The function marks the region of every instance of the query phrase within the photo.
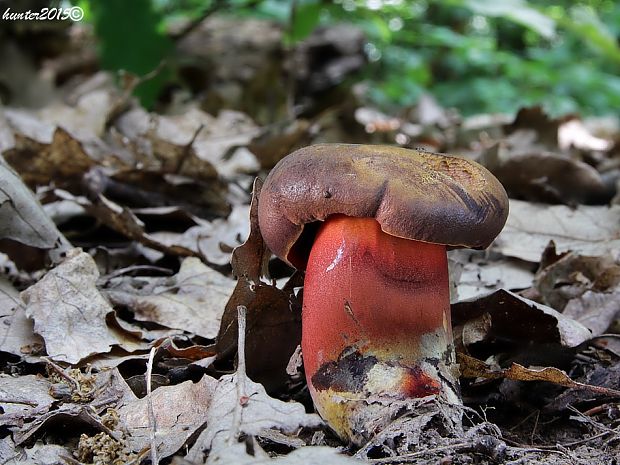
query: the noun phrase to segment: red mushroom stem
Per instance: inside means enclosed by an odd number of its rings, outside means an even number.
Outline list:
[[[400,238],[384,233],[375,218],[355,218],[342,215],[335,215],[328,218],[319,229],[309,257],[304,285],[303,329],[302,345],[306,375],[313,400],[323,418],[343,437],[351,437],[354,426],[351,417],[357,408],[355,401],[367,402],[375,397],[384,400],[424,397],[428,395],[444,393],[450,401],[458,402],[456,376],[446,368],[454,364],[454,351],[452,345],[447,259],[445,246]]]

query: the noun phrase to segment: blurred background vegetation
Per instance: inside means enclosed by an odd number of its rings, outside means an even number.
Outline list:
[[[553,115],[577,112],[587,115],[616,113],[620,105],[620,2],[613,0],[501,0],[333,0],[209,0],[75,0],[86,12],[85,21],[94,24],[101,66],[111,70],[125,70],[143,76],[163,62],[174,62],[174,36],[169,33],[179,24],[191,24],[215,12],[233,17],[268,19],[278,23],[284,29],[283,40],[285,49],[292,49],[319,27],[346,22],[364,31],[366,63],[360,71],[347,79],[364,84],[366,98],[373,104],[388,111],[415,104],[424,92],[430,93],[444,106],[457,108],[466,115],[481,113],[513,113],[521,107],[540,104]],[[155,78],[140,85],[136,91],[144,105],[151,107],[175,73],[174,66],[164,66]]]
[[[172,23],[184,19],[200,18],[206,11],[221,10],[229,15],[262,17],[277,21],[285,27],[287,45],[292,46],[309,35],[316,27],[341,22],[353,23],[365,32],[367,39],[365,46],[368,63],[358,79],[367,82],[368,97],[382,108],[414,104],[425,90],[429,92],[443,105],[456,107],[466,114],[497,112],[511,113],[523,106],[541,104],[554,115],[577,111],[587,114],[602,114],[614,112],[620,107],[620,2],[613,0],[556,1],[536,0],[340,0],[332,1],[310,0],[233,0],[229,1],[179,0],[86,0],[78,2],[89,12],[88,18],[95,22],[101,46],[102,64],[109,68],[126,68],[139,74],[152,69],[171,50],[163,31]],[[161,78],[143,93],[147,101],[152,97],[155,87],[162,84]],[[126,28],[127,35],[119,34],[119,28]],[[134,47],[122,46],[132,42]]]

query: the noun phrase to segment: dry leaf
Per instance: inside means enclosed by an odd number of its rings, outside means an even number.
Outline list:
[[[244,373],[236,373],[232,375],[226,375],[219,379],[208,410],[203,414],[206,421],[206,428],[200,435],[187,455],[188,460],[200,461],[206,452],[210,450],[214,452],[223,450],[230,444],[229,439],[240,432],[249,435],[260,435],[262,430],[274,428],[286,433],[294,433],[302,427],[315,427],[321,425],[322,421],[318,415],[305,413],[303,405],[293,402],[285,402],[269,397],[263,386],[248,379]],[[238,383],[243,383],[243,397],[239,397]],[[241,409],[239,414],[235,415],[236,409]]]
[[[179,450],[185,443],[207,420],[208,411],[213,403],[215,389],[218,381],[208,376],[204,376],[197,384],[189,381],[173,386],[165,386],[154,390],[149,398],[126,398],[118,408],[121,424],[129,432],[128,443],[134,451],[138,451],[145,447],[150,445],[153,426],[149,423],[148,404],[152,403],[155,419],[155,439],[158,450],[158,455],[163,458],[173,454]]]
[[[475,378],[498,379],[504,378],[519,381],[544,381],[575,389],[586,390],[596,394],[600,394],[612,397],[620,397],[620,390],[612,389],[600,386],[590,385],[577,382],[573,380],[563,371],[553,367],[535,368],[527,368],[517,363],[512,363],[509,368],[500,370],[494,369],[485,363],[467,355],[458,353],[458,362],[461,368],[462,377]]]
[[[46,379],[42,377],[33,375],[24,375],[16,377],[0,374],[0,407],[2,410],[2,415],[0,415],[0,425],[7,426],[19,426],[32,417],[46,413],[56,401],[49,393],[50,387],[50,382]]]
[[[283,290],[262,281],[263,267],[269,256],[258,227],[258,197],[262,183],[258,178],[255,182],[250,212],[250,233],[245,243],[234,250],[231,261],[234,275],[238,277],[238,282],[226,306],[216,344],[216,350],[220,359],[234,355],[237,347],[237,308],[242,305],[248,309],[247,321],[248,373],[250,377],[262,383],[270,390],[280,387],[288,378],[285,368],[301,339],[301,309],[293,294],[293,287],[301,285],[300,274],[296,274]]]
[[[247,450],[245,444],[236,444],[231,447],[226,448],[210,454],[206,465],[213,464],[256,465],[358,465],[362,462],[341,454],[337,448],[316,446],[314,447],[302,447],[286,455],[273,458],[267,457],[254,457],[247,454]]]
[[[501,182],[511,197],[538,202],[575,204],[584,203],[605,203],[612,195],[597,170],[584,162],[550,152],[538,151],[530,151],[523,153],[511,153],[499,143],[482,154],[480,162],[492,172]]]
[[[540,261],[543,252],[550,241],[554,240],[558,253],[571,250],[582,255],[597,256],[611,254],[620,249],[620,205],[611,207],[595,206],[578,206],[575,210],[563,205],[551,206],[514,200],[510,200],[510,210],[506,226],[494,242],[493,249],[505,255],[536,263]]]
[[[123,342],[106,323],[106,316],[114,310],[95,286],[99,273],[91,256],[77,248],[69,253],[64,261],[45,275],[39,282],[22,292],[21,296],[26,305],[26,315],[34,320],[35,332],[44,338],[47,353],[52,359],[72,363],[76,363],[91,355],[108,352],[113,346]]]
[[[602,335],[610,326],[620,312],[620,267],[618,259],[608,255],[597,257],[582,256],[574,253],[568,253],[539,271],[536,278],[536,287],[545,302],[572,318],[578,321],[591,330],[594,336]]]
[[[620,288],[617,288],[613,293],[606,293],[587,291],[579,297],[570,300],[564,309],[564,314],[578,321],[590,330],[594,336],[601,335],[607,331],[610,326],[620,314]]]
[[[60,244],[67,248],[69,243],[59,231],[47,215],[32,193],[24,184],[17,173],[13,171],[0,154],[0,183],[3,187],[0,191],[0,239],[8,238],[27,245],[43,249],[51,249]]]
[[[455,281],[451,284],[456,285],[456,295],[453,301],[468,300],[499,289],[519,290],[531,287],[534,276],[531,263],[509,258],[488,256],[488,252],[459,249],[447,252],[452,267],[459,266],[459,272],[450,277]]]
[[[4,278],[0,276],[0,351],[10,353],[14,355],[21,356],[29,354],[36,354],[44,349],[44,343],[42,338],[34,333],[34,325],[32,320],[26,317],[23,305],[19,297],[19,292]]]
[[[190,332],[212,340],[218,333],[221,318],[227,301],[235,286],[235,282],[203,264],[196,258],[191,257],[184,260],[178,273],[170,278],[156,278],[144,277],[111,279],[107,287],[107,293],[113,303],[124,305],[134,312],[136,319],[143,321],[152,321],[167,327]]]
[[[579,323],[546,306],[537,303],[505,290],[499,290],[489,295],[469,301],[460,302],[452,305],[452,322],[454,327],[461,327],[459,331],[455,330],[455,334],[462,332],[463,341],[479,342],[483,340],[492,341],[509,341],[518,342],[521,346],[526,347],[534,343],[543,344],[555,343],[567,347],[574,347],[589,339],[591,335],[590,331]]]

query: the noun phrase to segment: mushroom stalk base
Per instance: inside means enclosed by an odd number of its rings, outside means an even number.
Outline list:
[[[452,403],[460,403],[458,391],[458,373],[452,341],[446,247],[391,236],[383,232],[376,220],[369,218],[355,218],[338,215],[329,218],[319,229],[308,261],[304,289],[302,350],[309,389],[318,412],[340,436],[358,443],[364,441],[392,419],[393,411],[389,406],[403,400],[435,395]]]

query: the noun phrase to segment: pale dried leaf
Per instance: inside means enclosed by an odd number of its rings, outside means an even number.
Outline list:
[[[307,414],[302,404],[291,402],[285,402],[268,396],[263,386],[254,382],[242,375],[236,373],[232,375],[226,375],[219,379],[216,390],[213,394],[212,403],[205,415],[207,427],[200,435],[188,455],[189,460],[199,460],[207,450],[219,451],[225,448],[231,435],[238,431],[250,435],[260,435],[261,430],[274,428],[286,433],[293,433],[302,427],[316,427],[323,423],[317,414]],[[245,399],[238,398],[237,382],[244,382]],[[235,424],[235,409],[239,407],[241,401],[241,411],[240,424]]]
[[[19,297],[19,292],[4,278],[0,276],[0,351],[9,353],[20,356],[33,352],[37,352],[44,347],[42,338],[34,333],[34,328],[33,321],[27,318],[24,311],[23,305]]]
[[[227,302],[235,286],[235,281],[226,277],[203,264],[196,258],[191,257],[184,260],[178,273],[170,278],[154,278],[114,279],[108,287],[107,294],[114,303],[125,305],[131,309],[138,320],[155,322],[167,327],[187,331],[210,339],[215,338],[219,330],[220,320]]]
[[[247,454],[245,445],[239,444],[215,452],[210,455],[206,463],[211,464],[259,465],[352,465],[359,464],[362,462],[342,454],[336,448],[320,446],[310,446],[300,448],[284,456],[273,458],[269,458],[253,457]]]
[[[166,457],[177,452],[194,432],[203,425],[207,418],[206,414],[213,402],[217,381],[209,376],[205,376],[197,383],[187,381],[178,385],[161,387],[153,391],[150,397],[126,399],[118,409],[122,425],[129,431],[128,443],[133,450],[137,451],[150,444],[151,431],[153,426],[149,424],[148,403],[152,402],[155,415],[156,429],[155,439],[160,457]]]
[[[67,448],[54,444],[45,444],[37,442],[31,447],[25,448],[11,449],[10,455],[3,455],[2,448],[0,444],[0,457],[14,457],[5,462],[0,462],[4,465],[30,465],[34,464],[39,465],[55,465],[67,463],[65,458],[73,456]]]
[[[448,253],[449,259],[459,267],[461,273],[452,273],[451,278],[456,286],[456,298],[452,298],[452,301],[465,300],[484,295],[499,289],[519,290],[531,287],[534,277],[531,263],[504,257],[488,257],[486,252],[466,250],[453,250]],[[452,268],[455,269],[455,264],[451,263]]]
[[[620,251],[620,206],[605,207],[581,205],[574,209],[561,205],[549,206],[510,199],[510,211],[506,225],[495,241],[493,248],[505,255],[536,263],[551,240],[555,242],[558,253],[571,250],[585,255],[598,256]]]
[[[52,359],[72,363],[76,363],[90,355],[108,352],[114,345],[123,342],[106,323],[106,316],[114,310],[96,287],[96,280],[100,276],[93,258],[79,249],[74,249],[61,264],[47,273],[39,282],[22,292],[21,296],[26,305],[26,315],[34,320],[36,333],[41,335],[45,341],[47,353]]]
[[[564,308],[563,314],[576,320],[592,331],[593,336],[598,336],[605,333],[617,316],[620,315],[620,288],[614,292],[610,293],[587,291],[582,295],[577,298],[571,299]]]
[[[16,172],[8,165],[4,159],[0,156],[0,204],[0,238],[9,238],[27,245],[44,249],[51,249],[58,243],[69,244],[47,215],[32,193],[26,186]]]
[[[219,218],[209,222],[201,221],[199,225],[191,227],[182,234],[170,235],[166,233],[151,233],[152,237],[168,244],[172,240],[179,245],[203,254],[211,263],[222,265],[230,263],[232,249],[240,245],[247,236],[250,228],[249,221],[249,204],[233,206],[232,211],[228,217],[224,219]]]
[[[33,375],[28,375],[16,377],[0,374],[0,407],[3,413],[0,417],[0,424],[7,426],[17,425],[25,418],[27,418],[35,412],[39,414],[44,413],[48,410],[56,400],[49,394],[50,384],[47,379]]]

